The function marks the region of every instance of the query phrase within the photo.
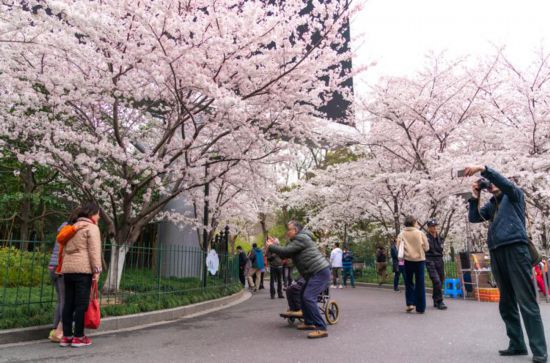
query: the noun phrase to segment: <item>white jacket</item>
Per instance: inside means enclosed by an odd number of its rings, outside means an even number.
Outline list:
[[[342,260],[343,253],[341,249],[337,247],[331,251],[330,262],[332,268],[341,268],[343,267]]]

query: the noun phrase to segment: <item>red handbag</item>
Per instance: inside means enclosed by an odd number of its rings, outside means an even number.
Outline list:
[[[90,329],[98,329],[100,325],[101,315],[100,310],[99,299],[98,284],[97,280],[93,280],[92,283],[90,295],[90,302],[85,314],[84,319],[85,328]]]

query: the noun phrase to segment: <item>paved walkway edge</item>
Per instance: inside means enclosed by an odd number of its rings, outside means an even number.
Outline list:
[[[221,298],[175,308],[121,316],[110,317],[102,319],[100,328],[97,330],[87,330],[90,336],[95,336],[118,331],[140,329],[144,327],[169,323],[182,318],[189,318],[210,313],[216,311],[235,305],[247,300],[251,295],[243,290],[235,294]],[[46,340],[51,329],[51,325],[44,325],[34,327],[10,329],[0,331],[0,346],[8,344],[19,343],[38,340]]]

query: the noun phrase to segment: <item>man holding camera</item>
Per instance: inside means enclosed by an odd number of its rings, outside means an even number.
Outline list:
[[[480,171],[482,178],[472,185],[472,197],[469,202],[469,221],[473,223],[490,222],[487,240],[491,258],[491,268],[500,292],[500,299],[499,308],[501,316],[506,326],[507,334],[510,340],[508,349],[498,351],[502,356],[524,355],[528,354],[522,330],[519,312],[521,312],[533,355],[533,362],[547,362],[547,349],[542,321],[535,291],[531,280],[532,260],[528,247],[528,237],[525,224],[526,206],[524,193],[519,187],[493,169],[485,166],[470,166],[464,169],[464,176],[472,176]],[[494,196],[482,207],[478,205],[481,190],[486,190]]]
[[[426,267],[433,286],[433,291],[432,298],[433,296],[434,307],[440,310],[446,310],[447,308],[443,301],[443,297],[442,288],[444,280],[444,272],[443,249],[444,240],[439,234],[437,230],[438,222],[434,219],[432,219],[427,222],[428,231],[427,238],[429,245],[429,249],[426,253]]]

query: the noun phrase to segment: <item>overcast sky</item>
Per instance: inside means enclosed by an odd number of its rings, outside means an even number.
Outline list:
[[[550,0],[544,0],[386,0],[369,0],[352,23],[351,27],[354,50],[357,54],[353,65],[361,65],[377,62],[376,66],[370,68],[361,78],[368,84],[373,84],[381,76],[404,75],[412,74],[425,63],[425,55],[432,50],[438,53],[445,51],[450,57],[469,55],[476,57],[494,53],[495,45],[506,45],[506,54],[515,62],[527,63],[534,57],[533,51],[542,47],[550,52]],[[364,90],[365,84],[356,79],[355,84],[357,91]],[[355,39],[362,32],[363,36],[359,40]]]

